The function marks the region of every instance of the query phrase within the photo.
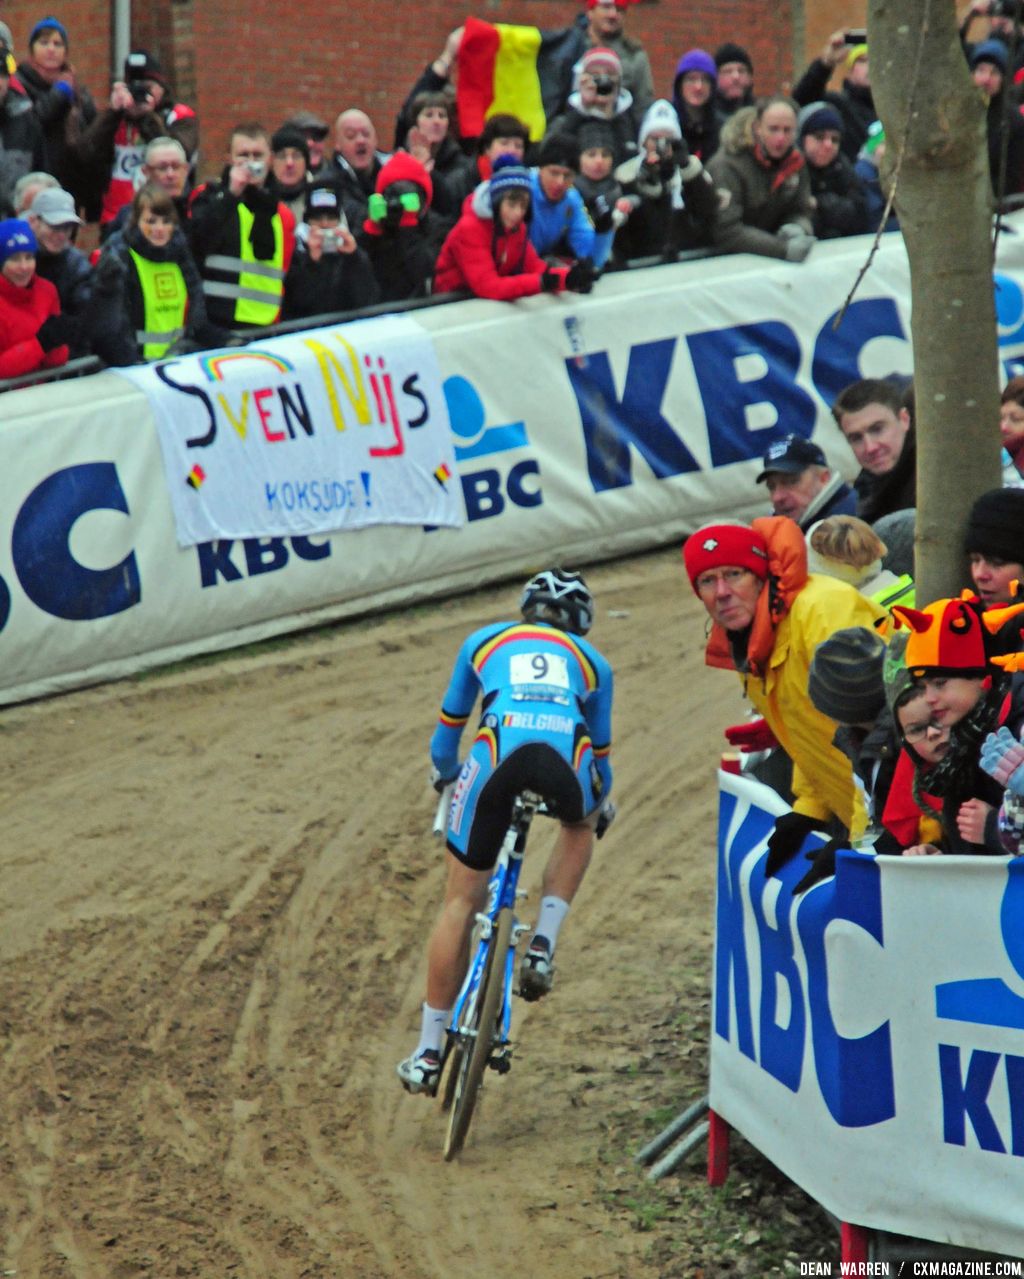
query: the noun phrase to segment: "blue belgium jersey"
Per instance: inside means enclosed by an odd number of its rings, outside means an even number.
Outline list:
[[[482,695],[482,713],[470,753],[492,770],[518,748],[528,743],[543,743],[555,749],[579,776],[592,778],[592,794],[604,798],[613,784],[609,756],[611,739],[612,671],[606,659],[588,641],[544,623],[504,622],[485,626],[468,637],[459,653],[431,743],[431,760],[445,779],[459,772],[459,742],[478,695]]]

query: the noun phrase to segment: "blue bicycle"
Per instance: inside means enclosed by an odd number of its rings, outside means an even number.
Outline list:
[[[463,1148],[485,1069],[489,1067],[503,1075],[511,1069],[511,1003],[516,944],[530,928],[515,917],[516,901],[526,894],[517,889],[528,833],[535,814],[545,812],[542,797],[526,790],[514,800],[513,813],[489,884],[486,910],[478,914],[469,969],[452,1012],[441,1068],[443,1108],[449,1112],[443,1159],[450,1162]]]

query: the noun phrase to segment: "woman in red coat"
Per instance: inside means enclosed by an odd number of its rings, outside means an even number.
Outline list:
[[[18,377],[31,372],[64,364],[68,358],[68,341],[76,324],[72,317],[61,315],[57,291],[52,283],[36,275],[37,244],[33,230],[26,221],[18,219],[0,220],[0,379]]]
[[[480,184],[464,203],[462,215],[444,242],[435,267],[434,293],[467,288],[478,296],[495,300],[512,300],[545,292],[560,292],[575,285],[568,268],[547,266],[530,243],[528,233],[531,187],[529,171],[513,156],[498,156],[490,180]]]

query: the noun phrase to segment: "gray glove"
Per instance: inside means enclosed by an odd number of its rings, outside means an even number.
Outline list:
[[[802,232],[798,235],[785,239],[785,257],[788,262],[803,262],[808,256],[817,238]]]
[[[804,227],[796,223],[787,223],[780,226],[776,234],[782,239],[785,240],[806,236],[808,233]]]

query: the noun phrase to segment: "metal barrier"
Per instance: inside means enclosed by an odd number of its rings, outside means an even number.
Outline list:
[[[470,299],[475,296],[467,289],[399,302],[381,303],[355,310],[332,312],[280,322],[270,326],[231,331],[233,342],[240,345],[278,335],[335,324],[340,324],[381,315],[409,312]],[[107,367],[97,356],[87,356],[72,360],[59,368],[43,370],[10,379],[0,379],[0,393],[92,374]],[[605,273],[616,273],[717,256],[717,251],[712,249],[695,249],[681,252],[670,258],[661,255],[633,260],[607,269]]]
[[[85,376],[101,371],[105,366],[97,356],[85,356],[68,362],[64,365],[57,368],[42,370],[14,378],[0,379],[0,393],[36,385]]]

